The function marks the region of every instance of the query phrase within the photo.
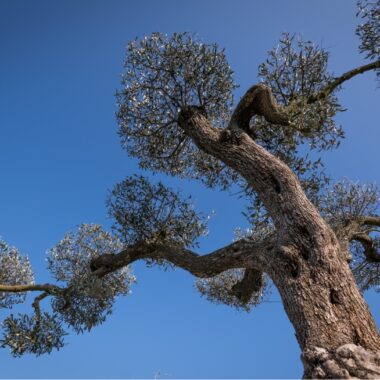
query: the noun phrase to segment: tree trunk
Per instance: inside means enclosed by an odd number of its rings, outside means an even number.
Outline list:
[[[341,251],[341,247],[334,234],[330,229],[321,226],[321,231],[312,233],[305,230],[299,241],[308,242],[298,247],[283,247],[269,274],[279,291],[287,314],[295,329],[296,337],[303,352],[302,357],[305,371],[304,378],[380,378],[380,338],[371,314],[360,292],[357,287],[351,271],[347,262],[347,253]]]
[[[216,157],[241,174],[257,193],[273,220],[278,236],[275,250],[271,254],[270,266],[262,269],[271,277],[281,296],[287,314],[295,329],[297,339],[301,348],[306,378],[380,378],[380,338],[371,314],[356,284],[347,261],[348,255],[334,233],[305,195],[296,176],[285,164],[258,145],[239,128],[239,123],[229,130],[221,132],[213,127],[207,119],[196,109],[192,108],[181,113],[180,123],[183,129],[202,150]],[[247,102],[254,104],[254,96],[243,102],[244,109]]]

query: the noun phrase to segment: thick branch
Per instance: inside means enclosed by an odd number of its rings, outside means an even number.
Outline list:
[[[239,102],[232,115],[229,125],[229,127],[237,126],[250,134],[255,133],[249,127],[251,118],[255,115],[263,116],[270,123],[297,128],[290,122],[289,117],[288,107],[282,107],[278,105],[269,87],[261,83],[253,86],[246,92]],[[357,75],[362,74],[368,71],[380,68],[380,60],[358,67],[343,74],[329,83],[317,93],[311,96],[307,99],[307,103],[309,104],[327,97],[338,87],[343,83]]]
[[[91,261],[91,270],[97,275],[102,276],[141,259],[164,260],[190,272],[197,277],[206,278],[212,277],[224,271],[234,268],[254,268],[260,270],[266,270],[268,257],[265,252],[273,249],[273,245],[270,239],[257,243],[242,239],[218,250],[206,255],[199,255],[187,249],[173,245],[167,244],[151,244],[143,243],[128,247],[123,251],[118,254],[111,254],[103,255]]]
[[[356,218],[358,222],[362,225],[373,226],[380,226],[380,217],[376,216],[362,216]]]
[[[52,284],[42,284],[20,285],[1,285],[0,283],[0,292],[5,292],[18,293],[30,291],[42,291],[52,295],[55,295],[63,292],[65,290],[64,289]]]
[[[236,126],[249,133],[250,129],[249,126],[251,118],[255,115],[263,116],[267,121],[274,124],[285,125],[285,126],[289,125],[288,115],[283,108],[279,106],[273,96],[270,88],[263,84],[257,84],[248,89],[248,90],[241,99],[232,115],[230,123],[230,127]]]
[[[359,216],[345,215],[340,217],[334,217],[332,224],[334,231],[343,238],[346,239],[351,240],[354,234],[363,232],[366,233],[371,232],[378,229],[376,228],[380,226],[380,217],[376,216]]]
[[[346,216],[336,220],[333,226],[334,231],[344,250],[349,251],[349,242],[356,241],[360,242],[364,250],[364,254],[369,262],[380,262],[380,255],[370,234],[372,232],[376,231],[376,227],[380,226],[380,217],[374,216]]]
[[[247,303],[250,299],[253,293],[261,290],[264,284],[263,278],[263,274],[261,271],[254,269],[246,269],[243,278],[237,283],[232,287],[232,291],[235,296],[243,303]]]
[[[359,74],[362,74],[368,71],[378,69],[380,68],[380,60],[376,61],[351,70],[334,79],[333,81],[328,84],[321,90],[316,94],[313,95],[308,98],[307,103],[312,103],[318,100],[324,99],[328,96],[338,87],[343,83],[348,80]]]
[[[320,232],[326,225],[315,208],[307,198],[296,176],[287,165],[256,143],[245,133],[239,128],[233,128],[223,131],[213,127],[207,117],[195,107],[190,107],[181,111],[179,118],[179,124],[186,134],[191,137],[196,145],[202,150],[219,159],[242,175],[257,193],[273,220],[278,231],[286,231],[290,238],[300,236],[300,232],[306,229],[311,238],[312,230]],[[231,136],[226,136],[227,130]]]
[[[372,239],[368,234],[364,233],[356,233],[352,235],[352,240],[354,240],[359,241],[362,245],[364,249],[364,253],[368,261],[373,262],[380,262],[380,253],[378,252]]]

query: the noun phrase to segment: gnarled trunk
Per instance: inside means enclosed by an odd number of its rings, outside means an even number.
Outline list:
[[[341,248],[332,230],[327,230],[318,237],[314,235],[312,244],[308,247],[299,248],[293,247],[283,247],[278,264],[272,266],[270,275],[280,293],[286,312],[295,329],[297,339],[301,348],[305,372],[304,378],[348,378],[352,377],[367,378],[380,378],[380,338],[371,314],[362,296],[357,287],[351,271],[348,265],[345,252],[341,252]],[[309,240],[310,236],[305,235],[300,240]]]
[[[278,236],[276,247],[270,254],[269,265],[262,269],[271,277],[281,296],[287,314],[296,331],[296,336],[302,351],[306,378],[313,377],[321,378],[380,377],[380,338],[371,314],[356,284],[348,264],[348,252],[345,252],[335,234],[306,197],[294,173],[282,162],[259,146],[239,128],[239,119],[233,120],[229,130],[221,132],[212,127],[207,119],[195,109],[189,109],[182,113],[181,126],[200,148],[218,158],[241,174],[256,191],[274,221]],[[261,96],[255,88],[252,97],[243,98],[243,108],[255,103],[255,96]],[[271,104],[267,108],[261,107],[262,113],[270,112]],[[249,115],[248,120],[255,112],[255,107]]]

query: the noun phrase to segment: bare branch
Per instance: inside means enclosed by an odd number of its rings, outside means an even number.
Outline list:
[[[0,292],[19,293],[30,291],[40,291],[45,292],[51,295],[56,295],[62,293],[66,289],[50,284],[42,284],[20,285],[1,285],[0,283]]]
[[[103,255],[97,258],[93,259],[90,266],[93,273],[99,276],[103,276],[131,263],[135,261],[143,259],[168,261],[174,265],[186,270],[197,277],[206,278],[214,276],[229,269],[236,268],[251,268],[262,270],[268,267],[266,251],[273,250],[274,246],[272,239],[268,239],[260,242],[254,242],[243,239],[226,246],[206,255],[199,255],[187,249],[175,245],[165,244],[150,244],[142,243],[131,246],[118,254],[108,255]]]
[[[374,226],[380,226],[380,217],[376,216],[360,216],[362,217],[358,217],[357,220],[361,225]]]
[[[34,308],[37,321],[35,328],[35,333],[38,333],[39,324],[41,320],[41,316],[40,301],[41,301],[49,295],[47,292],[43,292],[45,293],[42,293],[33,300],[32,307]]]
[[[362,74],[366,72],[371,70],[375,70],[380,68],[380,60],[358,67],[347,72],[336,78],[316,94],[313,95],[308,98],[307,103],[309,104],[327,97],[338,87],[343,83],[348,80],[356,76],[357,75]]]
[[[340,236],[341,239],[346,239],[346,241],[359,240],[353,237],[363,234],[367,234],[371,232],[377,232],[380,230],[375,227],[380,227],[380,217],[376,216],[356,216],[345,215],[341,216],[338,216],[333,220],[331,224],[336,234]]]
[[[235,125],[244,130],[249,132],[249,122],[254,115],[264,116],[267,121],[276,124],[285,125],[289,125],[288,115],[285,113],[283,108],[278,105],[274,97],[273,97],[271,89],[267,86],[263,84],[257,84],[250,88],[241,99],[231,117],[230,126]]]
[[[362,245],[364,249],[364,254],[369,262],[380,262],[380,254],[377,250],[373,240],[368,234],[364,233],[355,233],[354,235],[353,233],[351,240],[355,240],[360,242]]]

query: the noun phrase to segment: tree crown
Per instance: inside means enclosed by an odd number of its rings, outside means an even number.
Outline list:
[[[275,226],[252,185],[240,173],[209,153],[181,124],[181,115],[186,112],[204,122],[211,131],[232,148],[240,144],[243,138],[250,139],[290,167],[299,178],[303,189],[339,237],[344,236],[344,244],[350,245],[353,258],[350,265],[362,291],[374,287],[380,291],[380,220],[376,215],[378,204],[378,189],[373,185],[361,185],[344,180],[328,187],[329,179],[323,171],[321,152],[338,147],[344,136],[343,129],[334,121],[337,113],[343,111],[336,95],[342,83],[359,74],[373,69],[379,74],[379,0],[372,2],[359,0],[359,14],[363,21],[355,30],[362,41],[359,49],[372,62],[336,77],[328,70],[329,55],[325,49],[290,34],[283,34],[277,47],[268,52],[268,59],[259,66],[258,75],[261,83],[249,89],[233,110],[236,85],[224,51],[215,44],[205,44],[189,33],[176,33],[171,36],[158,33],[128,43],[121,90],[117,93],[119,133],[123,148],[139,161],[141,168],[170,175],[200,180],[208,186],[226,189],[238,185],[241,195],[248,199],[249,205],[246,213],[252,227],[247,234],[237,234],[236,242],[202,257],[189,249],[197,246],[197,239],[207,233],[207,218],[194,210],[191,197],[183,199],[180,193],[166,187],[162,183],[152,184],[144,176],[132,176],[117,184],[110,193],[107,202],[109,215],[114,219],[113,235],[94,224],[80,225],[76,232],[69,233],[47,253],[48,268],[58,285],[35,283],[29,260],[4,241],[0,240],[0,307],[8,308],[25,301],[27,292],[36,291],[41,293],[32,301],[33,313],[8,316],[3,323],[4,336],[0,343],[2,347],[9,347],[13,355],[19,356],[25,353],[42,354],[63,346],[66,326],[78,334],[104,322],[112,310],[116,297],[129,294],[131,285],[136,281],[129,264],[138,259],[144,259],[149,265],[170,263],[183,268],[199,277],[195,287],[210,301],[222,303],[249,311],[261,301],[269,281],[263,272],[277,240]],[[259,92],[265,99],[247,111],[244,107]],[[280,194],[282,189],[276,178],[267,173],[275,191]],[[296,279],[298,267],[290,260],[291,273]],[[40,305],[48,297],[52,298],[44,312]],[[279,117],[274,118],[269,115],[272,111]],[[242,123],[236,127],[236,119]]]

